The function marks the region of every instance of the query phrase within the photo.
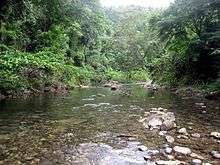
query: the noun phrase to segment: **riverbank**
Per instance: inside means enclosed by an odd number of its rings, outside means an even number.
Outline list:
[[[197,87],[188,86],[180,87],[182,86],[177,87],[173,87],[163,86],[157,85],[150,80],[146,82],[138,82],[134,83],[142,86],[147,90],[155,91],[162,90],[167,90],[183,98],[184,99],[194,98],[198,98],[210,100],[219,100],[220,98],[220,91],[211,91],[208,89],[201,89]],[[57,94],[66,93],[75,88],[70,88],[63,84],[58,84],[51,86],[42,88],[41,90],[27,90],[22,92],[18,92],[16,93],[12,91],[10,91],[5,95],[0,93],[0,100],[9,99],[15,99],[19,97],[24,97],[24,98],[29,96],[34,95],[45,93],[52,93]],[[102,84],[96,85],[108,88],[112,90],[118,90],[123,92],[123,90],[121,87],[125,84],[118,81],[110,80],[111,81],[102,82]],[[76,88],[89,88],[92,86],[79,85],[74,87]]]

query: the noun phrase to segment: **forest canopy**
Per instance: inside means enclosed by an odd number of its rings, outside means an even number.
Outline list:
[[[165,9],[161,9],[133,6],[114,8],[103,8],[98,0],[52,0],[48,1],[38,0],[1,0],[0,6],[0,93],[9,94],[12,92],[21,92],[27,90],[42,90],[46,87],[62,85],[69,87],[73,87],[81,84],[96,83],[100,83],[111,80],[123,81],[144,81],[151,79],[156,82],[168,85],[192,85],[199,84],[211,88],[220,90],[220,0],[177,0]]]

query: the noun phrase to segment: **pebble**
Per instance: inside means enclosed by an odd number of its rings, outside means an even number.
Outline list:
[[[176,123],[174,121],[166,120],[165,120],[161,126],[160,130],[161,129],[163,131],[169,131],[175,128],[176,127]]]
[[[178,130],[178,133],[185,135],[188,135],[186,128],[182,128]]]
[[[220,159],[220,153],[217,151],[212,151],[211,153],[214,158],[219,159]]]
[[[218,132],[211,132],[211,136],[216,138],[219,139],[220,139],[220,133]]]
[[[175,139],[171,136],[168,135],[164,138],[168,141],[166,142],[173,143],[174,143]]]
[[[201,156],[195,153],[193,153],[189,155],[193,158],[204,160],[204,157]]]
[[[160,165],[179,165],[184,164],[184,163],[178,160],[172,161],[168,161],[160,160],[155,162],[157,163],[155,164]]]
[[[169,147],[168,147],[166,148],[165,149],[165,153],[167,154],[171,154],[173,149]]]
[[[193,159],[192,162],[193,165],[198,165],[202,164],[202,161],[198,159]]]
[[[195,105],[200,106],[205,106],[205,104],[203,103],[195,103]]]
[[[167,134],[167,131],[160,131],[159,134],[161,136],[165,136],[163,135]]]
[[[198,133],[194,133],[190,135],[195,138],[200,138],[202,136]]]
[[[176,146],[173,148],[176,153],[179,153],[184,155],[188,155],[192,153],[191,149],[184,147],[178,146]]]
[[[177,138],[180,139],[189,139],[189,137],[185,135],[178,135]]]
[[[166,155],[167,159],[172,160],[174,160],[174,156],[172,155]]]

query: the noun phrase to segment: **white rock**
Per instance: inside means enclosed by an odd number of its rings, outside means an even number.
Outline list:
[[[188,155],[192,153],[191,149],[184,147],[176,146],[173,148],[176,153],[179,153],[184,155]]]
[[[162,125],[162,120],[159,118],[155,118],[151,119],[148,123],[149,126],[153,128],[157,128],[158,126]]]
[[[201,135],[197,133],[194,133],[190,135],[195,138],[200,138],[201,136]]]
[[[179,165],[184,164],[184,163],[178,160],[172,161],[166,161],[160,160],[155,162],[157,163],[155,164],[160,165]]]
[[[186,128],[182,128],[178,130],[178,133],[185,135],[188,135]]]
[[[172,129],[176,127],[176,125],[174,121],[166,120],[165,120],[161,126],[161,130],[166,131],[172,130]]]
[[[175,139],[171,136],[167,135],[166,137],[165,135],[165,140],[166,138],[167,142],[172,143],[174,143]]]
[[[163,135],[167,134],[167,131],[160,131],[159,134],[161,136],[165,136]]]
[[[195,153],[193,153],[189,155],[193,158],[204,160],[204,157],[201,156]]]
[[[195,105],[200,106],[205,106],[205,104],[203,103],[195,103]]]
[[[185,135],[178,135],[177,138],[180,139],[189,139],[189,137]]]
[[[218,132],[211,132],[211,136],[216,138],[219,139],[220,139],[220,133]]]
[[[219,159],[220,159],[220,153],[217,151],[212,151],[211,153],[214,158]]]
[[[175,157],[172,155],[166,155],[167,159],[172,160],[174,160]]]
[[[202,164],[202,161],[198,159],[194,159],[193,161],[192,159],[192,164],[194,165],[198,165]]]
[[[168,147],[166,148],[165,149],[165,153],[167,154],[171,154],[173,149],[169,147]]]
[[[146,118],[141,118],[137,121],[141,123],[142,123],[146,121],[148,119]]]

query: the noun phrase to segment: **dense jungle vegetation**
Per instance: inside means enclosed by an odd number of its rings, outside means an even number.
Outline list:
[[[64,85],[69,87],[73,87],[82,84],[95,83],[99,83],[110,80],[129,81],[144,81],[150,79],[162,84],[171,85],[203,85],[212,89],[220,89],[220,0],[176,0],[168,9],[157,9],[138,7],[133,6],[120,8],[103,8],[98,0],[52,0],[48,1],[38,0],[0,0],[0,89],[1,93],[5,95],[15,92],[42,90],[46,87]]]

